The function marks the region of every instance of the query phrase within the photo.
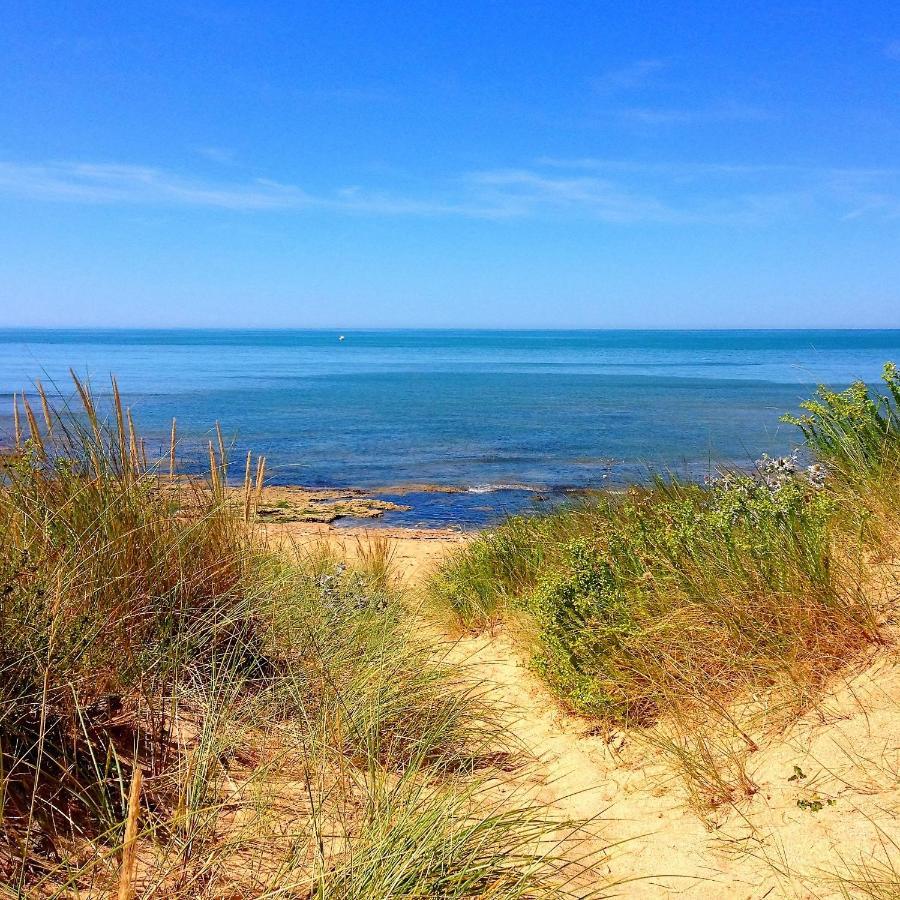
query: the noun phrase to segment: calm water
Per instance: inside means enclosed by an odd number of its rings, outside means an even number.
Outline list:
[[[505,511],[559,498],[566,487],[597,486],[645,477],[654,467],[701,475],[714,463],[748,465],[763,452],[787,452],[797,441],[795,430],[777,420],[822,381],[840,387],[857,378],[876,382],[884,360],[900,360],[900,331],[629,331],[595,332],[347,331],[343,343],[333,331],[58,331],[0,330],[0,393],[8,396],[40,379],[69,395],[68,368],[90,376],[97,395],[108,395],[108,375],[113,372],[151,445],[166,446],[170,419],[177,415],[187,463],[195,463],[216,419],[234,439],[236,452],[248,447],[267,455],[273,482],[385,489],[418,484],[452,485],[469,489],[463,494],[409,493],[412,512],[385,517],[384,524],[483,524]],[[11,429],[10,403],[1,403],[0,430],[7,437]]]

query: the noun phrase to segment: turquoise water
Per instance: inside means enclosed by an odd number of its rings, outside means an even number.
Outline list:
[[[199,452],[217,419],[235,442],[235,459],[247,446],[267,456],[273,482],[373,488],[391,496],[393,488],[425,483],[464,487],[463,494],[406,494],[412,512],[386,516],[384,524],[482,524],[500,513],[563,496],[565,488],[598,486],[643,478],[654,468],[701,476],[715,464],[749,465],[763,452],[784,453],[797,443],[797,433],[777,420],[822,381],[840,387],[857,378],[876,382],[884,360],[900,360],[900,331],[587,331],[579,332],[399,331],[345,331],[345,341],[329,331],[86,331],[0,330],[0,393],[8,397],[40,378],[69,397],[68,367],[89,376],[97,394],[108,398],[108,375],[114,372],[151,446],[166,447],[171,418],[177,415],[187,465],[201,465]],[[8,437],[11,426],[8,401],[1,404],[0,432]]]

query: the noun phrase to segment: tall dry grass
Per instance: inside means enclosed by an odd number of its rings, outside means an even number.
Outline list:
[[[85,384],[74,379],[78,410],[54,402],[38,387],[39,406],[16,398],[14,446],[0,485],[0,870],[10,895],[152,897],[364,897],[385,889],[404,896],[568,897],[572,872],[597,885],[605,879],[562,862],[558,842],[573,830],[529,804],[517,807],[503,801],[490,760],[511,747],[484,688],[444,661],[397,596],[389,550],[375,545],[352,567],[326,554],[294,563],[269,550],[251,524],[262,486],[265,462],[246,459],[244,485],[234,491],[227,483],[227,447],[219,428],[209,446],[210,470],[205,480],[178,477],[175,424],[167,458],[152,462],[114,383],[105,413]]]

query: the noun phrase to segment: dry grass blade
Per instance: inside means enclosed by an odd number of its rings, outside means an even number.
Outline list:
[[[34,413],[26,395],[22,394],[23,403],[29,428],[29,438],[40,455],[44,456],[46,452],[44,441],[42,436]]]
[[[22,440],[22,434],[19,414],[18,393],[13,393],[13,414],[14,436],[15,446],[18,450],[21,446]]]
[[[73,370],[69,370],[72,378],[90,424],[95,443],[99,445],[102,439],[102,430],[93,399],[90,391],[86,384],[81,381]]]
[[[252,451],[248,450],[245,469],[243,488],[244,495],[243,514],[243,521],[249,524],[251,511],[252,489],[251,473]]]
[[[139,765],[135,765],[132,777],[129,794],[118,891],[118,900],[133,900],[135,893],[135,887],[137,856],[137,843],[143,773]]]
[[[52,438],[53,434],[53,420],[48,399],[45,391],[40,381],[36,381],[36,386],[41,402],[42,410],[46,429],[48,436]]]
[[[123,472],[127,471],[128,450],[127,452],[125,417],[118,386],[116,379],[112,377],[111,381],[113,394],[118,444],[118,451],[120,463]]]
[[[170,481],[174,481],[176,469],[176,456],[177,434],[177,420],[173,417],[170,436],[169,459],[169,475]]]

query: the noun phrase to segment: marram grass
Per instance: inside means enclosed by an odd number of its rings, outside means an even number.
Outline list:
[[[896,367],[888,363],[883,374],[889,393],[879,396],[859,382],[840,394],[823,387],[794,422],[802,429],[810,464],[805,468],[796,456],[780,460],[762,459],[753,473],[727,472],[703,485],[663,479],[621,494],[603,494],[545,516],[516,516],[481,534],[445,562],[428,586],[432,605],[470,630],[505,620],[530,647],[534,666],[564,703],[614,725],[649,727],[647,738],[669,753],[698,803],[701,795],[713,806],[750,795],[755,789],[737,750],[715,751],[743,743],[745,755],[757,748],[734,710],[764,696],[769,723],[784,723],[816,701],[833,676],[884,639],[881,627],[898,594],[882,563],[894,557],[900,516],[900,389]]]
[[[220,429],[210,447],[210,474],[204,481],[178,478],[175,424],[166,460],[152,462],[114,383],[108,419],[85,384],[75,379],[78,412],[55,407],[40,387],[38,406],[16,397],[14,446],[0,478],[0,859],[0,882],[9,896],[232,897],[426,897],[564,897],[578,878],[580,897],[606,883],[589,861],[565,862],[559,845],[578,829],[528,802],[513,806],[494,790],[502,773],[485,777],[493,753],[514,750],[484,687],[472,681],[417,632],[415,621],[397,597],[387,546],[368,547],[353,568],[327,555],[291,563],[267,549],[249,525],[264,479],[264,461],[247,458],[241,503],[232,503],[225,479],[227,450]]]

